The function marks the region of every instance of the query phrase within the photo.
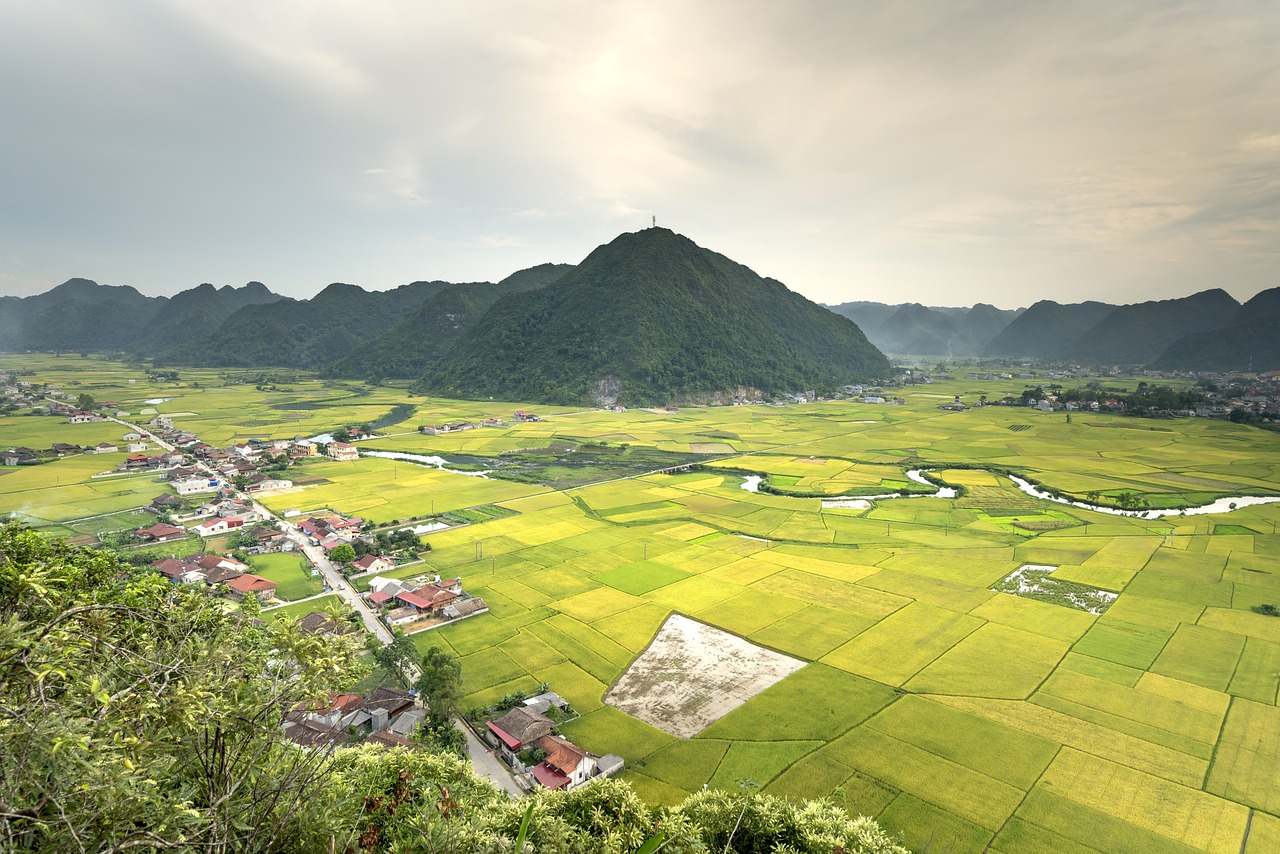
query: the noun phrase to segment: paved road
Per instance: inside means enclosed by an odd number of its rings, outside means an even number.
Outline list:
[[[515,797],[525,794],[525,790],[517,784],[508,766],[494,755],[467,726],[460,721],[455,721],[455,726],[465,733],[468,753],[475,771],[481,776],[489,780],[509,795]]]
[[[321,572],[326,584],[344,600],[362,619],[367,630],[384,643],[392,643],[393,636],[359,594],[346,580],[321,547],[312,544],[306,534],[289,521],[277,516],[256,500],[237,492],[237,497],[245,499],[265,519],[279,522],[286,534]],[[515,781],[509,768],[494,756],[466,725],[456,719],[454,725],[466,734],[468,753],[476,772],[513,797],[525,794]],[[151,440],[164,449],[172,452],[173,447],[157,438],[150,428],[137,425],[112,417],[111,420],[139,433],[150,434]],[[211,468],[198,459],[195,466],[211,474],[217,474]],[[417,673],[415,667],[410,679],[416,679]]]

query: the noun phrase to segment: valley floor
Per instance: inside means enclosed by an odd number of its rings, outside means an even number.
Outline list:
[[[1221,496],[1280,495],[1280,434],[1205,419],[1153,420],[999,407],[945,413],[938,402],[1022,393],[1022,381],[961,381],[904,389],[902,407],[837,401],[782,407],[733,407],[615,413],[408,397],[400,390],[310,380],[238,384],[236,375],[184,370],[178,382],[153,383],[140,371],[91,358],[0,357],[0,369],[31,368],[39,380],[117,402],[135,421],[165,413],[209,443],[312,435],[376,420],[397,405],[411,404],[413,415],[357,446],[458,459],[503,459],[517,453],[540,455],[543,483],[473,476],[386,458],[309,462],[291,470],[296,487],[264,498],[273,511],[329,509],[382,523],[454,513],[470,523],[430,534],[427,564],[487,601],[492,613],[414,637],[421,648],[438,644],[461,657],[468,707],[546,682],[581,714],[563,733],[590,751],[624,756],[627,780],[650,802],[675,802],[696,789],[753,785],[773,794],[832,798],[852,811],[874,816],[918,851],[1262,851],[1280,850],[1280,621],[1253,608],[1280,602],[1280,504],[1155,520],[1111,515],[1030,498],[999,472],[1011,470],[1073,496],[1137,494],[1155,508],[1206,503]],[[604,698],[675,612],[803,662],[802,666],[688,738],[677,737],[610,706]],[[165,487],[150,477],[94,478],[124,455],[94,454],[0,471],[0,509],[58,535],[97,536],[103,515],[139,509]],[[120,439],[116,426],[14,414],[0,419],[0,448]],[[920,467],[963,489],[959,498],[875,499],[866,507],[823,507],[822,497],[928,489],[905,475]],[[701,464],[692,470],[645,474],[603,465],[602,457],[642,452]],[[555,461],[590,453],[602,481],[564,486]],[[425,436],[419,425],[501,418],[503,425]],[[1000,583],[1027,565],[1053,568],[1034,586]],[[1101,614],[1071,606],[1080,590],[1097,592]],[[748,474],[760,475],[774,493],[741,489]],[[516,409],[534,410],[543,420],[517,423]]]

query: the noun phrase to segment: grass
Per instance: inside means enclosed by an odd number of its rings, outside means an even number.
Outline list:
[[[278,597],[291,601],[304,598],[321,593],[324,589],[323,579],[311,574],[312,570],[309,561],[299,554],[287,553],[272,554],[251,556],[250,561],[251,572],[276,583]]]
[[[1255,810],[1247,854],[1280,837],[1274,782],[1277,690],[1280,686],[1280,620],[1250,609],[1280,602],[1280,505],[1149,522],[1049,504],[1015,491],[1001,474],[952,465],[1010,466],[1055,489],[1143,494],[1155,507],[1243,492],[1280,493],[1280,435],[1204,418],[1152,422],[1107,415],[1078,418],[999,407],[940,415],[936,397],[1020,394],[1026,381],[955,381],[904,389],[905,406],[877,407],[842,401],[783,407],[720,407],[614,413],[537,406],[545,421],[439,436],[416,433],[418,424],[502,416],[528,404],[414,399],[410,419],[390,427],[375,446],[441,456],[462,463],[514,459],[524,481],[475,478],[382,459],[310,462],[290,473],[305,485],[267,500],[274,509],[331,507],[380,522],[433,515],[470,523],[432,534],[425,564],[404,572],[459,574],[467,589],[489,599],[492,613],[413,637],[419,651],[437,645],[463,657],[468,705],[547,682],[583,714],[563,731],[590,751],[624,755],[630,781],[652,803],[673,803],[704,784],[733,790],[745,778],[783,795],[826,797],[880,820],[918,850],[1089,851],[1241,850],[1245,810]],[[242,372],[183,370],[180,383],[150,384],[143,372],[96,358],[0,355],[0,366],[30,366],[39,382],[70,383],[134,412],[154,407],[216,445],[246,438],[313,435],[343,424],[376,421],[406,402],[402,391],[300,377],[275,393],[235,381]],[[678,741],[602,703],[606,691],[674,610],[812,662],[687,741]],[[140,508],[166,487],[151,477],[94,478],[119,458],[96,454],[0,473],[0,508],[51,532],[88,535],[137,525]],[[773,487],[794,493],[855,494],[909,487],[904,471],[921,465],[970,490],[963,499],[880,500],[869,510],[823,510],[818,499],[747,493],[733,469],[766,472]],[[66,425],[60,419],[0,416],[0,447],[119,439],[118,424]],[[1052,566],[1057,593],[1039,601],[989,589],[1026,563]],[[253,563],[289,597],[320,589],[293,557],[268,556]],[[630,475],[691,454],[739,454],[694,472],[626,477],[578,487],[585,477]],[[1062,606],[1082,587],[1119,594],[1101,615]],[[338,603],[327,597],[264,612],[265,619],[297,618]],[[607,447],[565,454],[562,449],[600,441]]]
[[[884,685],[820,664],[810,664],[762,692],[703,731],[699,738],[748,740],[762,732],[768,732],[774,741],[829,740],[869,717],[894,699],[895,693]]]

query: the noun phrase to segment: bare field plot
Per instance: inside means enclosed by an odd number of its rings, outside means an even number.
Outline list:
[[[671,734],[686,738],[695,735],[760,692],[804,666],[804,662],[751,644],[742,639],[679,615],[671,615],[650,644],[605,696],[606,703]]]

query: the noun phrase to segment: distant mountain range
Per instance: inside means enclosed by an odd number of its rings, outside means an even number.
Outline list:
[[[0,298],[0,351],[106,351],[153,358],[158,366],[283,367],[313,369],[334,377],[414,379],[419,389],[439,394],[583,402],[601,400],[646,403],[804,390],[886,376],[890,366],[883,354],[1012,358],[1194,370],[1280,369],[1280,287],[1262,292],[1243,305],[1218,288],[1181,298],[1117,306],[1099,302],[1064,304],[1044,299],[1025,309],[849,302],[825,308],[667,229],[644,229],[600,246],[579,265],[546,264],[520,271],[498,282],[417,281],[388,291],[368,291],[353,284],[333,283],[309,300],[282,297],[255,281],[238,288],[203,284],[170,297],[146,297],[130,286],[105,286],[74,278],[38,296]]]
[[[985,345],[1020,314],[1022,310],[1003,310],[981,303],[969,308],[928,307],[915,303],[892,305],[874,302],[848,302],[828,308],[852,320],[862,329],[872,343],[883,351],[898,354],[952,356],[969,356],[981,354]]]
[[[1212,289],[1181,298],[1118,306],[1093,301],[1067,305],[1044,299],[1023,310],[1000,310],[981,303],[968,309],[853,302],[830,307],[834,311],[855,320],[879,349],[901,355],[1010,357],[1089,364],[1107,364],[1190,370],[1280,369],[1280,287],[1261,292],[1243,306],[1221,289]]]

